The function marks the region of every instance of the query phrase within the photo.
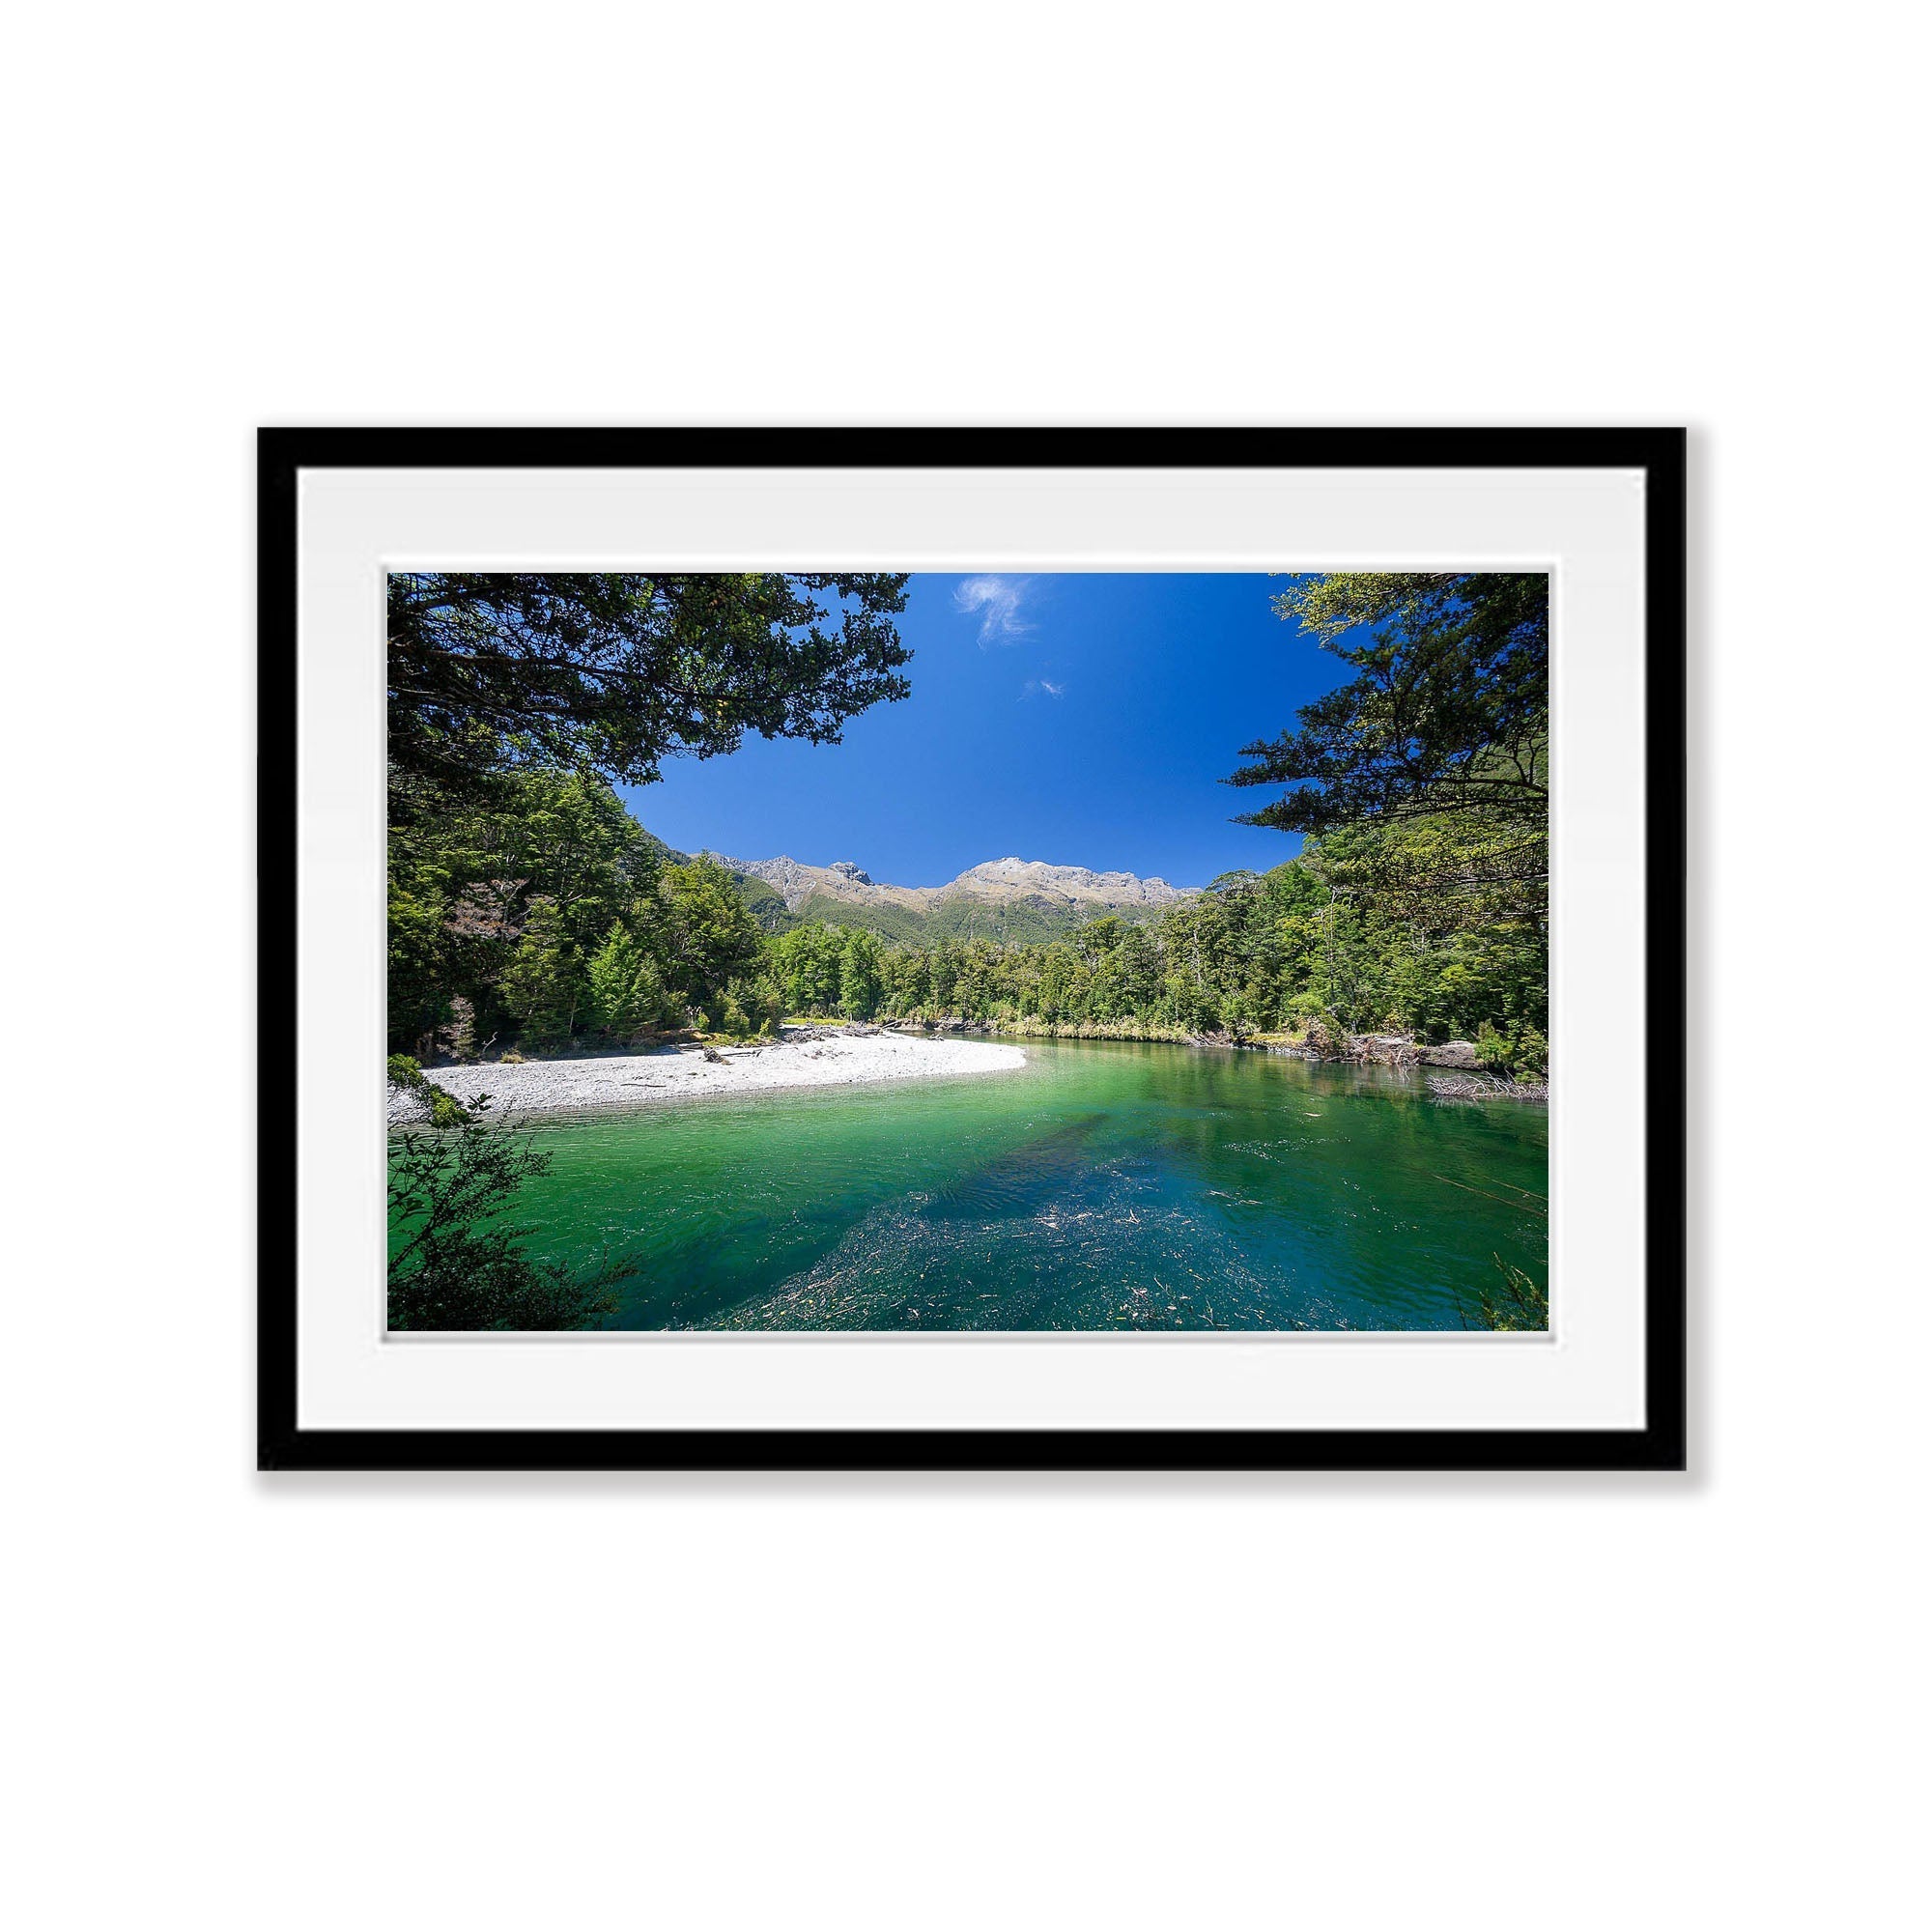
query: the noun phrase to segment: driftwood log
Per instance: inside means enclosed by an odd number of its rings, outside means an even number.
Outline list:
[[[1519,1081],[1492,1074],[1479,1073],[1431,1074],[1426,1081],[1431,1097],[1466,1100],[1511,1099],[1548,1103],[1549,1091],[1548,1081]]]

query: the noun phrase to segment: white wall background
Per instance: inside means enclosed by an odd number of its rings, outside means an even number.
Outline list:
[[[0,1892],[20,1926],[689,1927],[1903,1925],[1923,1912],[1925,1253],[1923,1131],[1925,606],[1922,12],[1684,5],[1293,8],[390,5],[38,9],[10,28],[5,144],[8,925],[4,1027],[15,1145],[5,1353],[8,1837]],[[1646,422],[1695,428],[1695,1473],[1687,1480],[262,1480],[251,1473],[247,1160],[251,439],[256,422]]]

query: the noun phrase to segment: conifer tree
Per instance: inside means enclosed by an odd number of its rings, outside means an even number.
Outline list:
[[[622,923],[613,924],[604,944],[592,957],[587,968],[586,1007],[592,1022],[606,1035],[614,1040],[630,1040],[663,1023],[667,1002],[663,980],[654,962]]]
[[[554,907],[542,904],[533,912],[502,980],[501,993],[505,1007],[531,1042],[553,1045],[567,1043],[586,1004],[585,965],[575,940],[559,930],[560,923]]]

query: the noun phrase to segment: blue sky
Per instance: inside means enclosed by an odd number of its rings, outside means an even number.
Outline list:
[[[1256,575],[920,575],[911,581],[899,633],[912,651],[910,698],[854,718],[837,747],[750,739],[731,756],[668,761],[663,781],[623,793],[638,819],[675,848],[822,865],[851,859],[881,883],[936,886],[981,861],[1009,856],[1164,877],[1173,885],[1200,885],[1236,867],[1262,869],[1294,856],[1297,837],[1228,822],[1275,794],[1236,791],[1216,782],[1237,765],[1240,746],[1292,725],[1297,707],[1346,678],[1347,669],[1271,611],[1284,581]]]

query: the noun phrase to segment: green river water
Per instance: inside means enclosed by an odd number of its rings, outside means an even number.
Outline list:
[[[531,1252],[581,1261],[611,1247],[636,1260],[611,1325],[631,1329],[1455,1328],[1474,1288],[1498,1281],[1497,1258],[1547,1280],[1547,1110],[1534,1104],[1432,1102],[1415,1076],[1319,1065],[1281,1056],[1151,1044],[1025,1040],[1025,1069],[941,1080],[720,1098],[540,1122],[533,1131],[554,1168],[521,1192],[515,1219],[532,1226]]]

